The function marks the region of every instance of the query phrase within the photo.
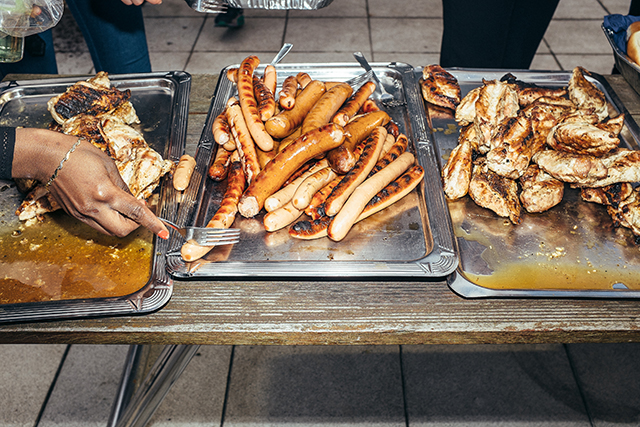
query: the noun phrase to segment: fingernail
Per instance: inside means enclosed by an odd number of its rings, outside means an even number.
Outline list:
[[[168,239],[170,235],[169,231],[165,230],[163,230],[158,233],[158,235],[159,237],[165,240],[167,240]]]

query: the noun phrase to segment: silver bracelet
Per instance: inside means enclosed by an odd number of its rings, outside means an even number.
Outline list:
[[[79,145],[84,138],[80,137],[69,150],[59,164],[55,170],[53,174],[46,183],[45,188],[48,189],[53,182],[57,177],[58,174],[62,168],[64,164]]]

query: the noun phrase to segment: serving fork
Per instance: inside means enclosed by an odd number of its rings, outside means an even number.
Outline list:
[[[188,5],[193,9],[198,12],[209,13],[224,13],[227,9],[227,3],[223,0],[185,0]]]
[[[235,244],[239,242],[240,229],[233,229],[201,227],[180,227],[175,224],[174,223],[163,218],[159,218],[162,222],[179,233],[186,241],[192,241],[201,246],[211,246]]]

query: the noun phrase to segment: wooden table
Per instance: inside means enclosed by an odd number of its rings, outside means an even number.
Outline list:
[[[317,344],[349,345],[362,344],[433,344],[635,342],[640,341],[640,302],[632,300],[542,299],[465,299],[452,292],[444,280],[379,282],[365,281],[234,281],[212,282],[175,280],[171,301],[158,312],[141,316],[73,320],[0,326],[0,343],[53,343],[152,344],[169,345],[158,363],[175,365],[179,373],[190,357],[189,352],[201,344],[232,345],[294,345]],[[216,84],[216,76],[193,74],[187,152],[194,153]],[[610,83],[637,122],[640,117],[640,97],[621,76],[606,76]],[[157,383],[147,388],[147,400],[150,394],[159,395]],[[143,425],[121,421],[120,425]],[[183,358],[178,363],[171,358]]]

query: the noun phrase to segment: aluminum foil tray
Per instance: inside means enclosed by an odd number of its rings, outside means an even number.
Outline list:
[[[468,196],[448,203],[459,251],[460,263],[455,273],[447,278],[449,285],[456,293],[469,298],[484,297],[574,297],[597,298],[640,298],[640,248],[629,230],[614,228],[613,223],[603,206],[580,200],[579,192],[566,185],[564,199],[559,205],[546,212],[535,214],[522,213],[522,224],[516,226],[492,212],[476,205]],[[461,85],[463,95],[482,84],[482,79],[500,79],[507,71],[524,81],[552,87],[567,86],[572,72],[552,72],[449,69]],[[450,152],[457,144],[459,129],[451,113],[427,103],[430,125],[438,153],[437,157],[442,168]],[[608,100],[610,114],[626,113],[625,108],[604,78],[595,74],[589,79],[604,92]],[[621,135],[622,145],[637,150],[640,131],[634,120],[627,113],[624,128]],[[416,76],[421,75],[422,69],[416,68]]]
[[[227,4],[232,7],[247,9],[254,9],[258,8],[265,9],[288,10],[292,9],[307,10],[316,10],[327,6],[332,3],[333,0],[226,0]]]
[[[434,147],[428,132],[424,106],[412,67],[405,64],[374,64],[374,70],[387,89],[398,100],[406,99],[406,104],[387,110],[392,118],[409,138],[411,150],[425,170],[425,178],[420,186],[398,203],[355,225],[346,238],[340,242],[333,242],[327,237],[309,241],[293,239],[288,234],[287,228],[271,233],[265,231],[262,223],[263,213],[249,220],[238,215],[233,226],[242,229],[240,243],[216,248],[203,260],[186,265],[178,253],[182,242],[175,241],[167,258],[167,267],[171,275],[178,278],[260,278],[275,277],[295,279],[304,278],[422,278],[443,277],[453,272],[458,262],[451,225],[441,187]],[[227,182],[217,183],[206,176],[208,166],[217,148],[211,129],[212,122],[225,106],[226,101],[237,93],[235,85],[220,77],[196,154],[197,166],[188,191],[199,192],[193,205],[182,203],[177,220],[182,224],[204,225],[216,212]],[[305,71],[313,78],[325,81],[345,81],[363,73],[363,69],[354,64],[288,64],[277,66],[279,86],[290,75]],[[185,194],[190,201],[191,194]],[[220,75],[225,76],[226,68]]]
[[[17,322],[148,313],[159,309],[169,301],[173,287],[173,280],[167,273],[165,266],[165,256],[170,242],[154,238],[148,257],[150,275],[146,283],[140,283],[140,288],[133,292],[122,296],[73,299],[62,298],[0,305],[0,323]],[[141,121],[141,125],[135,125],[143,134],[147,142],[165,158],[176,160],[184,153],[191,80],[191,76],[183,72],[117,75],[110,76],[113,85],[121,89],[131,89],[131,100]],[[71,84],[92,76],[12,81],[0,83],[0,126],[46,127],[51,121],[46,105],[50,98],[65,91]],[[0,233],[4,238],[22,224],[13,213],[24,197],[17,190],[14,181],[0,181]],[[156,191],[158,198],[156,213],[170,219],[176,217],[178,195],[166,176]],[[32,275],[47,275],[46,265],[38,265]],[[112,248],[104,247],[100,253],[108,259],[114,255]],[[60,251],[68,252],[70,257],[74,255],[75,247],[59,247]],[[0,265],[0,273],[5,277],[7,265],[4,260]],[[38,244],[43,242],[32,241],[28,244]],[[147,233],[150,240],[151,233]]]

